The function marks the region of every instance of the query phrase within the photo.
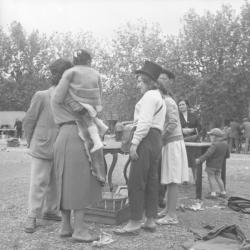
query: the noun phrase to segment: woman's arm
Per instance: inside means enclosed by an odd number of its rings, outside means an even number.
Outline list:
[[[166,106],[166,120],[164,125],[163,134],[163,139],[169,136],[172,132],[177,127],[178,123],[178,110],[176,113],[176,106],[170,102],[169,102],[165,100]]]
[[[63,103],[66,97],[67,91],[68,93],[69,86],[73,79],[73,72],[70,68],[70,70],[65,71],[60,81],[55,90],[55,93],[53,97],[54,101],[58,103]]]
[[[41,111],[43,106],[43,99],[40,93],[41,92],[36,92],[33,97],[29,108],[26,113],[24,118],[23,121],[24,134],[27,142],[28,147],[29,147],[36,125],[37,122]]]
[[[141,99],[140,102],[140,109],[138,117],[136,129],[132,140],[132,144],[139,145],[142,139],[147,136],[148,132],[151,127],[154,115],[155,112],[159,105],[159,101],[157,97],[155,92],[147,91]]]
[[[207,160],[207,159],[213,155],[216,149],[215,143],[214,145],[213,143],[203,155],[196,159],[196,163],[202,163]]]

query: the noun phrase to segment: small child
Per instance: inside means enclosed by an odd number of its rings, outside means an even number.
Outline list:
[[[74,55],[74,65],[71,70],[73,76],[70,80],[69,89],[65,99],[65,103],[70,106],[72,110],[81,114],[82,116],[82,122],[86,125],[91,139],[93,143],[93,146],[90,151],[92,153],[104,147],[100,137],[103,137],[109,128],[104,124],[102,120],[97,117],[98,112],[100,112],[102,108],[101,103],[101,89],[100,78],[99,73],[90,67],[91,62],[92,58],[88,52],[84,50],[77,50]]]
[[[227,142],[225,141],[224,134],[221,129],[217,128],[213,128],[210,132],[207,133],[209,136],[212,143],[211,145],[206,152],[201,156],[195,160],[196,164],[200,164],[206,161],[206,167],[205,171],[207,172],[210,189],[211,193],[210,194],[207,198],[213,199],[217,197],[216,192],[216,184],[218,184],[220,190],[219,197],[226,198],[226,193],[225,189],[224,184],[221,178],[221,172],[223,164],[225,158],[229,158],[229,150]]]

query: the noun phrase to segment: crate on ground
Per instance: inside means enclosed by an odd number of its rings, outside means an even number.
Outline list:
[[[92,206],[85,208],[85,220],[89,222],[93,222],[103,224],[115,225],[119,225],[124,222],[128,221],[130,215],[129,210],[128,199],[127,195],[124,195],[119,192],[125,187],[121,187],[123,188],[118,188],[118,189],[115,193],[109,192],[103,192],[102,195],[102,200],[98,203]]]

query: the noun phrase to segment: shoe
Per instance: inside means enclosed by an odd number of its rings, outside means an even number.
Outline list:
[[[146,226],[143,224],[142,224],[141,228],[145,231],[152,233],[156,232],[156,226],[152,226],[154,227],[150,226],[152,227]]]
[[[78,236],[74,236],[74,233],[72,236],[72,240],[75,242],[90,243],[96,241],[97,241],[101,238],[100,237],[95,235],[90,235],[92,236],[88,239],[82,238]]]
[[[33,233],[35,232],[36,224],[36,218],[28,217],[25,224],[25,229],[23,230],[27,233]]]
[[[169,217],[170,216],[166,216],[156,221],[157,224],[162,225],[171,225],[178,224],[179,222],[177,218]]]
[[[58,235],[62,238],[71,237],[73,233],[73,231],[71,230],[67,231],[65,230],[61,230],[60,234]]]
[[[95,145],[91,148],[90,153],[94,153],[94,152],[99,150],[103,148],[104,147],[103,143],[98,143],[100,144],[93,144]]]
[[[113,230],[114,233],[118,235],[129,236],[134,236],[139,234],[139,230],[141,229],[129,230],[128,230],[124,228],[119,228],[121,229],[117,229]]]
[[[62,220],[61,216],[57,215],[56,213],[50,212],[46,212],[45,214],[44,212],[42,219],[46,220],[61,221]]]

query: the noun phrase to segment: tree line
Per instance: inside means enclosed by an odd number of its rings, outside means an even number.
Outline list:
[[[241,119],[249,114],[250,92],[250,4],[246,1],[238,14],[230,5],[224,5],[215,13],[207,12],[199,16],[194,10],[190,10],[183,16],[183,26],[177,36],[165,36],[158,23],[148,24],[145,20],[140,20],[136,23],[127,23],[120,26],[114,33],[112,39],[104,41],[96,39],[90,32],[70,33],[60,33],[56,32],[49,35],[43,34],[36,30],[28,34],[20,23],[15,21],[10,26],[6,33],[0,26],[0,107],[1,111],[14,110],[26,110],[35,91],[47,88],[49,76],[48,66],[52,60],[61,57],[72,59],[72,52],[79,48],[87,48],[93,53],[93,66],[101,73],[103,86],[103,93],[104,119],[127,120],[132,118],[134,106],[138,97],[138,92],[136,88],[136,79],[133,72],[141,66],[144,60],[148,59],[156,62],[174,72],[176,76],[173,92],[176,99],[186,98],[201,116],[202,123],[206,128],[210,125],[219,126],[227,119]]]

